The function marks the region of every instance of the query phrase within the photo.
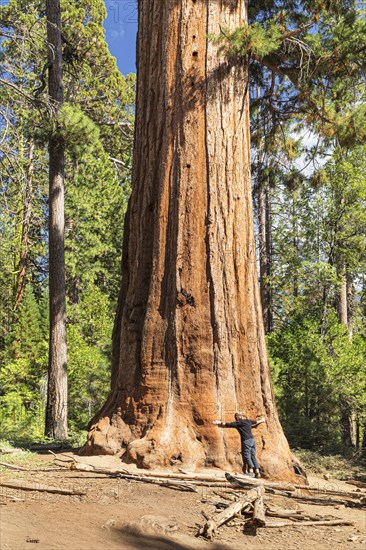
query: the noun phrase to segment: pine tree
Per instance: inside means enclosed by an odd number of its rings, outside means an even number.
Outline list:
[[[129,167],[131,154],[134,90],[134,74],[124,78],[119,72],[106,44],[102,24],[106,12],[103,1],[61,2],[62,49],[64,70],[65,103],[57,117],[50,117],[46,80],[48,71],[47,60],[46,19],[39,3],[25,4],[24,0],[11,0],[8,5],[1,8],[1,24],[8,37],[1,44],[4,108],[3,113],[2,166],[3,174],[1,232],[8,238],[0,260],[4,266],[4,296],[8,296],[6,308],[2,309],[2,367],[7,364],[8,335],[13,329],[15,318],[13,311],[15,297],[22,295],[16,291],[17,273],[22,273],[22,285],[32,283],[37,300],[42,299],[48,271],[47,236],[47,221],[48,211],[46,181],[47,160],[46,147],[50,135],[64,141],[69,162],[66,166],[66,288],[68,296],[69,317],[77,323],[77,317],[71,310],[75,301],[84,303],[83,294],[93,292],[97,297],[100,288],[108,301],[109,331],[117,298],[120,275],[121,236],[122,226],[116,221],[123,216],[130,185]],[[26,193],[25,176],[31,164],[28,160],[29,143],[34,142],[34,177],[32,193]],[[76,392],[81,380],[73,375],[81,364],[75,363],[75,350],[71,349],[71,384],[78,384],[69,391]],[[25,231],[24,198],[29,196],[31,209],[28,231]],[[78,413],[70,412],[74,427],[82,427]],[[103,361],[106,365],[111,346],[105,346]],[[21,246],[23,234],[28,236],[27,246]],[[78,217],[86,206],[86,217]],[[91,248],[83,247],[83,242],[91,244]],[[80,261],[74,256],[80,253]]]

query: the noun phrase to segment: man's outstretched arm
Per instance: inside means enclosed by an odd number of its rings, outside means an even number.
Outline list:
[[[219,420],[215,420],[211,423],[220,427],[233,427],[233,428],[237,427],[237,423],[238,424],[236,421],[232,422],[230,422],[226,423]]]
[[[256,420],[256,423],[251,427],[257,427],[259,424],[267,422],[266,421],[264,417],[260,418],[262,419]]]

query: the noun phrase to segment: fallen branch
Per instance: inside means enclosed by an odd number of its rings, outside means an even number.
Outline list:
[[[302,510],[277,509],[267,508],[265,514],[269,517],[274,517],[285,518],[304,521],[304,520],[317,522],[320,521],[325,521],[336,520],[341,519],[331,515],[321,516],[317,514],[316,515],[312,515]]]
[[[226,471],[225,476],[226,479],[232,486],[246,488],[254,486],[262,486],[266,488],[273,489],[277,489],[287,491],[295,491],[296,489],[294,485],[289,484],[285,483],[273,482],[267,482],[263,480],[259,479],[259,480],[252,478],[248,478],[240,477],[236,475],[234,476]]]
[[[339,525],[352,526],[355,524],[353,521],[341,520],[326,520],[322,521],[304,521],[293,523],[295,522],[275,522],[277,523],[266,522],[265,528],[279,528],[289,526],[297,526],[295,527],[302,526],[304,527],[309,526],[332,526]]]
[[[253,525],[256,527],[264,527],[266,524],[265,511],[263,498],[263,494],[262,494],[254,501],[253,518]],[[263,492],[264,494],[264,489]]]
[[[23,467],[14,465],[13,464],[9,464],[5,462],[0,462],[0,465],[5,467],[9,469],[16,470],[24,471],[28,471],[28,468]]]
[[[61,462],[70,462],[77,463],[76,459],[73,458],[66,455],[63,453],[59,453],[58,455],[55,453],[49,448],[46,450],[55,457],[55,460],[57,460]],[[67,458],[65,459],[59,458],[60,455],[65,456],[67,456]]]
[[[347,480],[346,483],[349,484],[353,485],[360,488],[366,488],[366,483],[356,480]]]
[[[344,493],[347,497],[347,495],[356,500],[327,498],[302,495],[290,490],[281,490],[277,488],[274,488],[272,484],[266,484],[264,486],[266,494],[267,492],[275,496],[282,496],[295,499],[304,502],[323,505],[344,505],[349,507],[364,508],[366,505],[360,493]],[[247,488],[247,482],[243,482],[230,474],[226,474],[226,478],[231,484],[233,486],[237,488]],[[308,486],[306,490],[309,490]]]
[[[10,480],[8,481],[0,481],[0,486],[9,488],[16,489],[31,491],[36,491],[54,493],[68,495],[85,495],[87,492],[79,490],[71,489],[64,489],[59,487],[53,486],[49,486],[37,483],[29,483],[19,480]]]
[[[0,462],[0,466],[3,466],[9,469],[21,471],[34,472],[49,472],[60,471],[64,471],[64,468],[53,467],[51,468],[28,468],[20,466],[18,466],[4,462]]]
[[[24,502],[25,500],[25,499],[3,493],[1,493],[0,496],[4,498],[6,498],[12,501],[17,502]]]
[[[309,496],[294,494],[288,493],[290,494],[284,495],[286,496],[302,502],[307,502],[311,504],[315,504],[327,506],[330,505],[343,505],[348,507],[359,508],[366,508],[366,503],[359,500],[352,501],[347,499],[333,499]]]
[[[235,516],[245,508],[250,505],[250,503],[261,497],[262,497],[264,491],[262,487],[258,487],[249,491],[244,495],[238,501],[233,503],[229,506],[222,512],[218,514],[213,518],[206,522],[206,524],[200,529],[198,534],[203,536],[208,539],[211,539],[216,529],[221,525],[225,523]]]
[[[178,490],[192,492],[198,492],[197,487],[189,483],[181,481],[169,480],[161,478],[155,478],[147,476],[137,476],[137,475],[118,473],[117,477],[124,479],[128,479],[132,481],[136,481],[155,484]],[[99,473],[96,468],[95,473]]]
[[[23,449],[19,448],[8,448],[4,449],[0,449],[0,454],[14,454],[23,453],[24,451]]]

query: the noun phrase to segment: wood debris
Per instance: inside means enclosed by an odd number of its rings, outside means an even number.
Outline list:
[[[14,489],[30,491],[34,491],[54,493],[68,495],[84,495],[87,493],[85,491],[81,491],[77,489],[67,489],[60,487],[54,486],[50,486],[39,483],[30,483],[20,480],[0,480],[0,486],[9,488]]]
[[[211,539],[220,526],[225,525],[244,528],[249,523],[254,529],[273,528],[280,528],[290,526],[320,526],[353,525],[353,521],[346,521],[331,515],[311,514],[303,510],[274,508],[266,503],[264,495],[268,494],[272,497],[279,496],[307,503],[327,506],[342,505],[358,508],[366,507],[365,494],[360,492],[345,492],[330,489],[285,483],[273,482],[261,479],[257,480],[244,475],[195,473],[182,470],[178,472],[164,472],[132,473],[125,469],[113,469],[99,468],[68,458],[67,463],[63,460],[62,466],[71,470],[124,479],[132,481],[156,484],[177,490],[197,492],[198,487],[211,487],[215,489],[211,492],[222,500],[218,502],[205,499],[200,501],[213,506],[215,510],[210,517],[206,511],[200,511],[206,520],[205,524],[199,526],[197,535]],[[225,493],[216,490],[225,487]],[[285,521],[272,521],[276,517]],[[340,495],[344,498],[334,498]]]

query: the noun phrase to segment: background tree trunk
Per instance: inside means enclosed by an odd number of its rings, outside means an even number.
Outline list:
[[[257,277],[251,194],[248,101],[248,68],[246,64],[231,65],[217,56],[217,47],[207,40],[209,33],[218,34],[223,26],[232,30],[246,21],[246,2],[167,0],[163,1],[139,0],[137,109],[133,170],[133,190],[127,218],[123,265],[123,282],[115,328],[112,391],[106,404],[92,422],[85,453],[113,453],[126,446],[126,458],[146,468],[180,462],[192,466],[212,465],[220,467],[241,464],[239,436],[236,431],[219,429],[211,424],[214,418],[231,420],[235,411],[242,409],[252,418],[264,414],[268,422],[257,429],[259,456],[266,473],[282,479],[295,477],[291,454],[277,416],[268,366]]]
[[[270,333],[272,329],[271,294],[269,279],[271,273],[271,254],[270,231],[270,188],[268,180],[268,176],[264,175],[261,169],[258,175],[258,212],[259,230],[258,234],[259,248],[260,285],[261,302],[263,315],[264,329],[266,334]]]
[[[29,234],[31,222],[33,195],[34,158],[34,142],[32,138],[29,142],[28,151],[28,167],[26,172],[25,187],[22,193],[22,203],[21,214],[22,218],[21,223],[21,231],[19,251],[19,258],[17,258],[16,273],[16,279],[14,293],[14,309],[19,309],[23,299],[27,276],[28,253],[29,245]]]
[[[66,306],[65,283],[64,244],[64,182],[65,160],[65,147],[63,139],[51,134],[49,142],[49,276],[50,310],[49,360],[48,373],[48,387],[45,434],[51,437],[61,439],[67,438],[67,361],[66,338]],[[54,116],[58,114],[63,104],[62,55],[60,4],[58,0],[46,0],[47,36],[49,47],[49,94]]]

